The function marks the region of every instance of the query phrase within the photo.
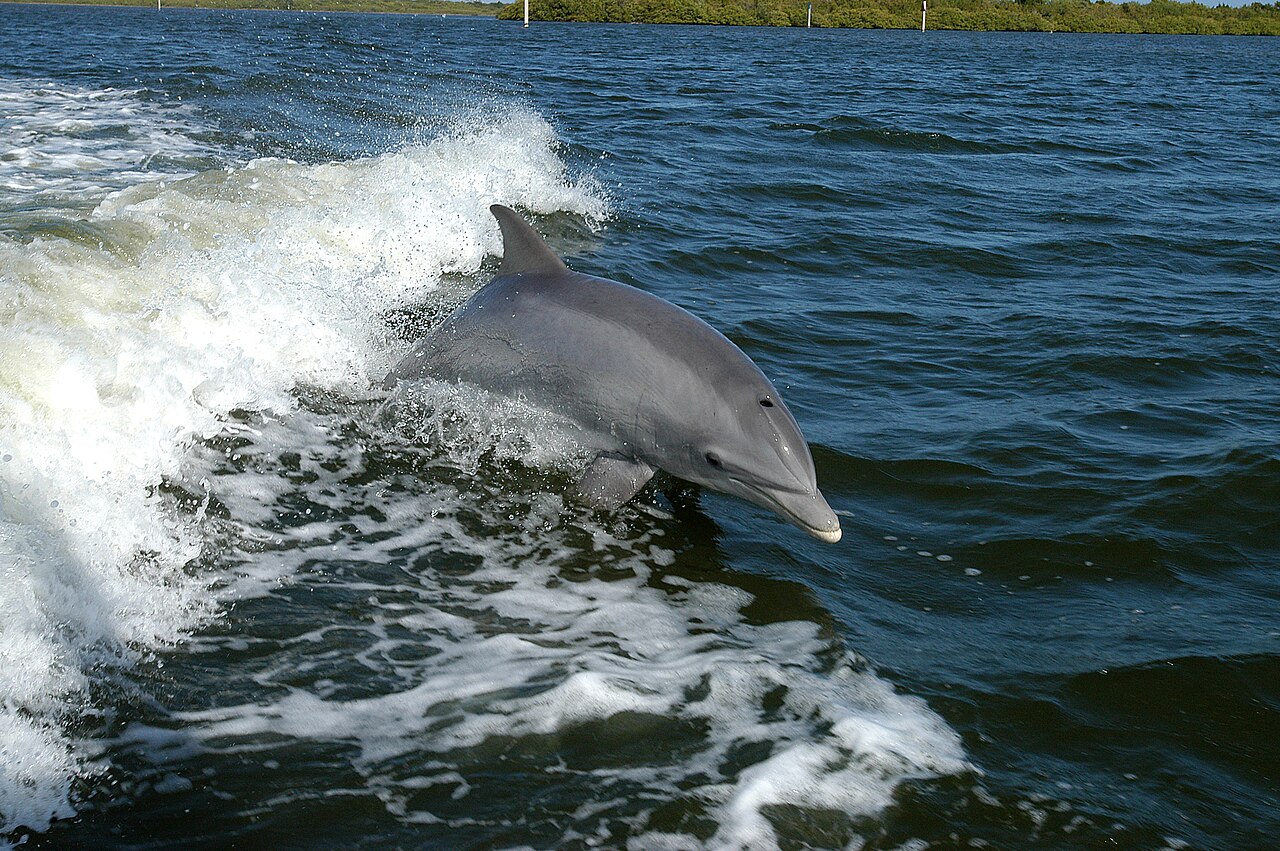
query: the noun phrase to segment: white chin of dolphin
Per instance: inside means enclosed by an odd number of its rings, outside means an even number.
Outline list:
[[[813,537],[827,543],[836,543],[842,539],[842,530],[838,521],[833,519],[832,524],[827,526],[814,526],[797,518],[793,515],[786,513],[787,519]],[[774,506],[775,511],[779,510]]]
[[[837,543],[842,537],[842,529],[837,525],[833,530],[806,529],[812,536],[827,543]]]

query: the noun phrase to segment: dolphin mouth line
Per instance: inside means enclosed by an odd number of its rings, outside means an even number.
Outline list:
[[[812,536],[827,543],[837,543],[841,538],[843,533],[837,517],[834,528],[816,527],[807,522],[762,488],[733,477],[731,480],[763,498],[780,513],[788,518],[797,526]],[[800,491],[787,491],[794,493],[804,493]]]
[[[842,529],[838,526],[832,530],[823,530],[805,525],[800,527],[814,537],[826,543],[836,543],[840,541],[842,537]]]

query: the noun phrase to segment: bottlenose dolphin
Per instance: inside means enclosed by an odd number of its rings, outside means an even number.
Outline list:
[[[583,432],[578,438],[597,454],[578,481],[576,498],[598,509],[615,509],[633,497],[657,470],[767,507],[824,542],[837,542],[842,535],[838,519],[817,488],[811,452],[796,422],[771,382],[738,347],[703,321],[667,301],[624,284],[571,271],[524,219],[508,207],[493,205],[505,246],[498,275],[419,341],[386,378],[386,390],[401,382],[427,379],[474,384],[490,392],[527,401],[571,419]]]

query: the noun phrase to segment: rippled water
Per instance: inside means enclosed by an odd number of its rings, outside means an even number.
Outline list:
[[[36,847],[980,847],[1266,847],[1280,829],[1280,589],[1276,577],[1280,485],[1280,170],[1280,60],[1269,40],[562,25],[515,26],[490,20],[0,6],[0,28],[0,794],[0,839]],[[633,283],[697,312],[743,347],[776,382],[810,438],[823,491],[842,517],[844,541],[823,546],[755,506],[660,479],[615,516],[591,515],[561,497],[584,456],[544,412],[443,386],[388,399],[375,388],[414,337],[491,276],[501,244],[487,206],[519,206],[578,269]]]

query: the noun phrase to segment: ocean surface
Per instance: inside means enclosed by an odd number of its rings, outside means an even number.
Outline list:
[[[1258,39],[508,24],[486,19],[0,5],[0,843],[31,848],[1169,848],[1273,848],[1280,825],[1280,41]],[[756,506],[660,477],[618,513],[594,514],[563,499],[586,456],[543,412],[466,387],[428,386],[388,397],[379,382],[414,339],[493,275],[502,248],[490,203],[520,208],[576,269],[634,284],[694,311],[739,344],[777,384],[811,442],[821,488],[843,520],[844,541],[826,546]]]

